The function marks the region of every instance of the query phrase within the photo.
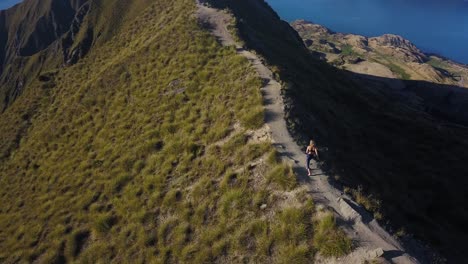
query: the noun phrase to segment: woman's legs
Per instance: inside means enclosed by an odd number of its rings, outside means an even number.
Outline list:
[[[312,158],[312,155],[307,155],[306,162],[306,166],[308,174],[308,176],[311,176],[310,162]]]

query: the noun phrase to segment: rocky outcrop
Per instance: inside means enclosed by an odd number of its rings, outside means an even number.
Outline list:
[[[341,35],[337,37],[342,37],[345,43],[354,47],[364,50],[369,50],[369,42],[368,38],[362,36],[350,34],[339,34]]]
[[[407,62],[417,62],[422,63],[428,61],[428,57],[415,46],[414,44],[400,36],[391,34],[387,34],[377,37],[369,38],[369,44],[372,48],[377,49],[381,48],[387,51],[389,55],[396,56],[403,60]]]
[[[291,24],[299,33],[303,33],[307,32],[314,35],[327,35],[334,34],[334,32],[327,28],[321,25],[317,24],[304,20],[298,20],[291,23]]]
[[[384,46],[390,46],[400,48],[405,48],[409,50],[418,51],[419,51],[416,46],[409,41],[398,35],[388,34],[386,34],[381,36],[377,37],[370,38],[370,40],[375,42],[379,45]]]
[[[24,32],[33,28],[30,34],[24,35],[24,42],[19,48],[19,56],[30,56],[48,47],[53,42],[60,38],[63,34],[69,30],[71,23],[76,12],[69,1],[57,0],[52,0],[50,4],[50,9],[48,10],[32,25],[26,19],[19,27],[19,29]]]
[[[81,26],[85,17],[88,13],[90,8],[90,4],[86,3],[79,9],[71,25],[70,29],[62,40],[63,59],[64,63],[68,65],[76,63],[79,59],[86,55],[91,47],[93,41],[94,35],[93,29],[89,28],[86,31],[83,38],[78,41],[77,36],[81,28]],[[73,47],[76,40],[79,43]]]

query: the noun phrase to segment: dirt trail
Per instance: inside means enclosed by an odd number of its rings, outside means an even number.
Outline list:
[[[229,14],[219,10],[198,3],[197,18],[209,28],[212,33],[224,46],[236,46],[238,54],[247,58],[251,63],[265,83],[261,90],[263,95],[266,117],[266,122],[269,127],[274,144],[285,159],[292,163],[300,181],[307,185],[316,203],[335,212],[340,225],[353,240],[356,246],[352,253],[339,259],[331,259],[317,258],[316,263],[362,263],[366,260],[370,260],[380,257],[392,263],[421,263],[405,251],[399,242],[390,235],[363,209],[348,197],[330,185],[325,174],[318,168],[316,162],[312,163],[313,172],[312,177],[306,177],[307,173],[304,167],[305,157],[304,151],[297,145],[289,133],[284,118],[284,107],[281,92],[281,84],[274,79],[271,70],[267,68],[258,55],[244,49],[234,40],[227,27],[232,20]]]

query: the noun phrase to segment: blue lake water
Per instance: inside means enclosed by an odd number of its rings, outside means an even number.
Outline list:
[[[376,36],[388,33],[398,34],[410,40],[425,52],[436,53],[462,63],[468,64],[468,0],[266,0],[278,13],[283,19],[290,22],[297,19],[305,19],[325,26],[337,32],[351,33],[369,36]],[[22,0],[0,0],[0,10],[8,8]]]
[[[14,5],[22,1],[20,0],[0,0],[0,10],[3,10],[13,6]]]
[[[334,31],[346,33],[351,33],[368,36],[376,36],[388,33],[397,34],[409,39],[425,52],[436,53],[462,63],[468,64],[468,0],[266,0],[284,20],[289,22],[299,19],[303,19],[326,26]]]

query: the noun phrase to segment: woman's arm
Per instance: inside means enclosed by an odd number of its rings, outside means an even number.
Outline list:
[[[317,148],[313,149],[315,150],[316,157],[319,158],[318,149]]]

